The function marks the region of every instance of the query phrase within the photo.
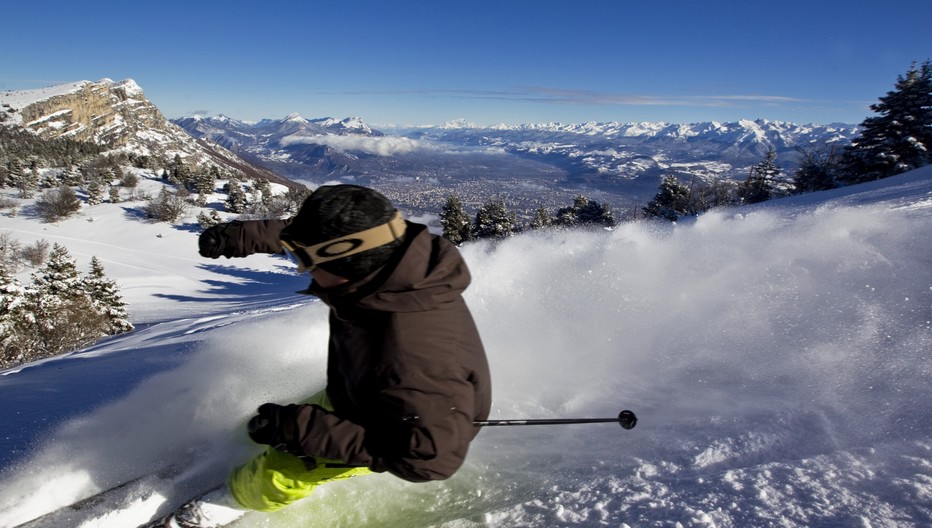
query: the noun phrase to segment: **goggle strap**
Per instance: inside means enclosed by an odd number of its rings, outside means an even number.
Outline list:
[[[283,246],[295,252],[298,248],[308,256],[313,264],[312,268],[324,263],[348,257],[352,255],[388,244],[402,238],[406,231],[406,223],[400,212],[396,211],[388,222],[372,228],[310,246],[304,246],[292,241],[281,241]]]

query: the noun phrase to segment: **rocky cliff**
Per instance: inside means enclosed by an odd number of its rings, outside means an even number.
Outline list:
[[[0,99],[9,124],[17,124],[43,137],[70,137],[78,140],[94,142],[114,151],[124,151],[138,155],[155,156],[171,159],[177,154],[188,163],[213,164],[242,172],[249,178],[261,177],[291,186],[297,185],[266,169],[256,166],[219,145],[195,138],[164,117],[159,109],[147,99],[139,85],[131,79],[115,82],[109,79],[103,79],[97,82],[84,81],[37,90],[1,92]]]

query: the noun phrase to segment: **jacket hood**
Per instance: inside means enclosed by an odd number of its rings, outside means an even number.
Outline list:
[[[391,312],[415,312],[436,309],[444,304],[456,301],[471,282],[471,276],[465,262],[456,247],[444,238],[431,234],[425,225],[408,223],[408,238],[396,257],[384,267],[366,278],[339,288],[324,289],[312,284],[310,291],[339,312],[344,308],[350,308]]]

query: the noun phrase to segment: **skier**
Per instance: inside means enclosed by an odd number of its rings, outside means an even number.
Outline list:
[[[330,307],[330,330],[326,390],[298,404],[263,403],[248,424],[248,433],[255,442],[269,446],[261,455],[233,471],[225,486],[189,502],[154,526],[196,528],[224,526],[250,511],[273,511],[310,495],[318,484],[374,472],[388,472],[408,481],[419,482],[449,478],[463,464],[469,444],[479,430],[472,421],[487,419],[491,403],[491,384],[487,361],[477,329],[461,295],[471,279],[466,265],[453,243],[430,233],[426,226],[405,221],[386,197],[370,189],[348,185],[318,187],[292,219],[232,222],[209,228],[199,238],[200,254],[206,258],[243,257],[255,253],[290,253],[313,280],[305,292],[317,296]]]

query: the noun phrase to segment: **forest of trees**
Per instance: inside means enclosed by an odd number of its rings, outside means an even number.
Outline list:
[[[210,195],[218,191],[218,179],[227,181],[220,191],[228,195],[223,204],[226,211],[253,217],[276,217],[296,212],[308,190],[290,189],[284,194],[273,194],[269,181],[261,179],[249,181],[241,174],[210,164],[192,164],[175,155],[172,159],[127,153],[105,153],[101,147],[89,142],[81,142],[68,139],[44,139],[22,129],[0,126],[0,188],[15,189],[21,199],[36,198],[36,212],[44,222],[59,222],[80,211],[83,202],[90,206],[105,202],[115,203],[130,200],[143,200],[147,202],[142,211],[149,220],[173,223],[185,216],[192,207],[205,207]],[[124,171],[125,167],[144,169],[172,186],[155,196],[148,196],[136,190],[140,179],[134,172]],[[15,215],[15,204],[0,200],[0,209],[9,209]]]
[[[440,222],[443,229],[443,236],[455,244],[481,239],[503,239],[521,231],[549,228],[613,227],[616,223],[615,217],[609,206],[592,200],[583,195],[578,195],[572,204],[559,209],[552,214],[544,208],[539,208],[530,222],[520,224],[517,220],[517,214],[508,210],[503,199],[499,197],[490,198],[478,210],[474,217],[468,214],[462,201],[457,195],[452,195],[447,198],[440,213]]]
[[[0,261],[0,368],[7,368],[23,363],[56,355],[92,344],[102,337],[133,330],[117,284],[106,277],[100,261],[95,257],[91,260],[89,273],[83,275],[78,271],[76,263],[65,247],[54,243],[45,263],[32,274],[31,284],[24,286],[17,279],[6,260]]]

